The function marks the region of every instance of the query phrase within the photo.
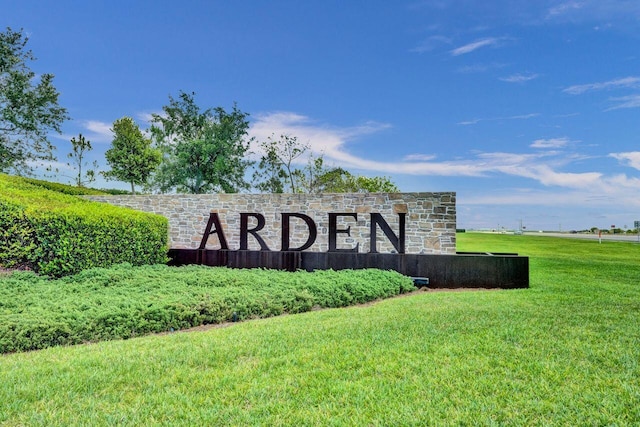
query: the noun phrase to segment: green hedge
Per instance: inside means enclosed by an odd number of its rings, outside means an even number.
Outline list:
[[[95,191],[99,191],[103,194],[118,195],[129,195],[133,194],[130,191],[118,189],[101,189]]]
[[[35,185],[22,178],[0,174],[0,266],[11,268],[25,266],[40,273],[57,277],[75,273],[87,268],[112,265],[123,262],[129,262],[135,265],[162,263],[167,261],[168,233],[168,221],[164,217],[90,201],[73,196],[46,189],[39,185]]]
[[[17,272],[0,278],[0,353],[31,350],[58,345],[66,345],[104,340],[129,338],[150,333],[176,330],[202,325],[308,311],[316,307],[341,307],[387,297],[414,290],[412,279],[393,271],[367,270],[318,271],[311,273],[303,271],[291,272],[255,269],[232,269],[200,266],[172,267],[161,265],[134,267],[128,263],[108,268],[96,268],[58,279],[47,279],[29,272]]]
[[[127,195],[132,193],[130,191],[118,189],[99,189],[84,187],[79,187],[70,185],[31,178],[21,177],[22,180],[28,183],[64,194],[75,195],[103,195],[107,194],[116,195]]]
[[[28,226],[29,220],[21,206],[4,201],[2,195],[0,195],[0,267],[12,268],[19,267],[30,267],[32,259],[30,255],[36,250],[32,227]]]
[[[50,190],[61,193],[71,195],[102,195],[107,194],[107,191],[84,187],[80,187],[68,185],[60,183],[37,179],[33,178],[21,177],[19,179],[26,183],[30,184]]]

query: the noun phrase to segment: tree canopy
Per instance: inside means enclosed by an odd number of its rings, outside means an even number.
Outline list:
[[[124,117],[114,122],[113,127],[114,138],[112,142],[112,147],[105,154],[106,159],[112,170],[102,173],[108,179],[114,179],[130,183],[132,194],[135,194],[135,185],[146,185],[151,175],[156,170],[161,159],[161,155],[159,151],[151,147],[151,140],[143,135],[138,126],[131,117]]]
[[[252,163],[244,157],[249,151],[250,140],[247,135],[249,126],[248,114],[240,111],[235,104],[229,113],[223,107],[210,108],[202,111],[195,102],[194,93],[180,92],[177,100],[169,95],[169,104],[163,107],[163,114],[153,114],[151,133],[156,146],[162,151],[162,162],[154,179],[154,186],[162,192],[173,191],[184,192],[197,194],[215,192],[233,193],[250,187],[245,178],[246,169]]]
[[[299,169],[293,166],[294,161],[311,148],[307,145],[298,142],[297,137],[284,134],[277,140],[273,135],[260,144],[263,152],[253,176],[255,188],[263,192],[278,193],[288,192],[295,193],[346,193],[399,192],[398,188],[389,178],[382,176],[369,177],[360,175],[355,175],[340,167],[326,167],[323,155],[310,154],[305,165]]]
[[[340,167],[328,167],[324,165],[324,157],[321,155],[316,157],[311,156],[307,165],[302,169],[297,170],[296,173],[301,192],[312,193],[368,193],[379,192],[390,193],[399,191],[398,187],[387,177],[381,176],[369,177],[361,175],[354,175],[348,171]]]
[[[260,145],[264,153],[259,161],[258,166],[253,176],[255,187],[261,191],[271,193],[282,193],[287,192],[294,193],[298,192],[298,177],[299,173],[292,163],[310,148],[308,145],[302,144],[297,141],[297,137],[283,134],[277,140],[274,135],[270,136],[267,141],[260,142]]]
[[[53,153],[54,146],[48,141],[47,136],[50,131],[61,133],[60,125],[69,118],[66,109],[58,105],[59,94],[53,85],[53,74],[46,73],[37,75],[28,67],[27,62],[36,59],[31,51],[26,48],[28,38],[21,30],[17,32],[8,27],[5,32],[0,32],[0,172],[12,171],[18,174],[30,174],[33,168],[30,162],[55,160]]]

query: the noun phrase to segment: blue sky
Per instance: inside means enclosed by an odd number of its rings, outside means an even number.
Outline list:
[[[404,191],[457,191],[458,227],[475,228],[517,227],[520,221],[529,229],[560,230],[633,226],[640,216],[640,2],[634,0],[445,1],[441,0],[374,1],[117,1],[0,1],[2,27],[23,28],[37,60],[30,65],[35,72],[53,72],[61,103],[73,118],[63,125],[63,135],[51,135],[63,173],[71,138],[81,132],[94,144],[93,157],[106,169],[104,154],[111,142],[110,126],[118,117],[132,116],[145,130],[148,118],[181,90],[195,93],[199,106],[231,108],[234,102],[251,117],[251,135],[262,141],[272,134],[289,133],[324,155],[327,162],[359,174],[388,176]],[[124,184],[100,182],[96,185],[127,188]]]

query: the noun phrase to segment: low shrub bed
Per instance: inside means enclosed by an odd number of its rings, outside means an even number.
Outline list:
[[[57,277],[75,273],[91,267],[104,267],[123,262],[129,262],[135,265],[162,263],[167,261],[168,222],[165,217],[90,201],[74,196],[51,190],[22,178],[0,174],[0,267],[12,268],[26,266],[40,273]]]
[[[195,326],[309,311],[315,307],[341,307],[395,295],[415,289],[411,279],[393,271],[369,270],[316,271],[312,273],[300,271],[294,273],[274,270],[237,270],[218,267],[189,266],[176,268],[159,265],[135,267],[125,263],[111,268],[96,268],[59,279],[48,279],[29,272],[15,272],[7,277],[0,276],[0,353],[41,349],[46,347],[116,339],[124,339],[150,333],[178,330]]]

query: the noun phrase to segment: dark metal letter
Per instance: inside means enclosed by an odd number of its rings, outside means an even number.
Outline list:
[[[282,213],[282,235],[281,233],[282,240],[281,251],[303,251],[313,245],[317,237],[317,228],[315,223],[312,218],[304,214],[298,213]],[[290,217],[293,216],[304,220],[309,230],[309,235],[305,244],[298,248],[289,248],[290,240]]]
[[[398,213],[399,217],[399,237],[395,235],[386,221],[380,213],[371,213],[370,234],[370,253],[377,253],[376,234],[376,225],[379,225],[382,230],[394,247],[398,253],[405,253],[405,213]]]
[[[355,247],[348,249],[337,249],[337,233],[346,233],[350,238],[350,225],[345,229],[337,229],[337,216],[348,216],[352,217],[357,220],[357,213],[329,213],[329,221],[328,252],[358,252],[359,246],[358,242]]]
[[[207,224],[199,249],[205,249],[208,239],[211,234],[217,234],[220,245],[222,250],[228,250],[228,246],[217,212],[211,212]],[[211,230],[215,224],[215,230]]]
[[[265,219],[263,215],[259,213],[241,213],[240,230],[240,250],[248,250],[248,235],[249,233],[253,235],[260,245],[262,251],[270,251],[265,241],[258,235],[258,231],[264,228],[265,224]],[[256,227],[250,230],[248,228],[248,217],[252,216],[257,219],[257,223]]]

